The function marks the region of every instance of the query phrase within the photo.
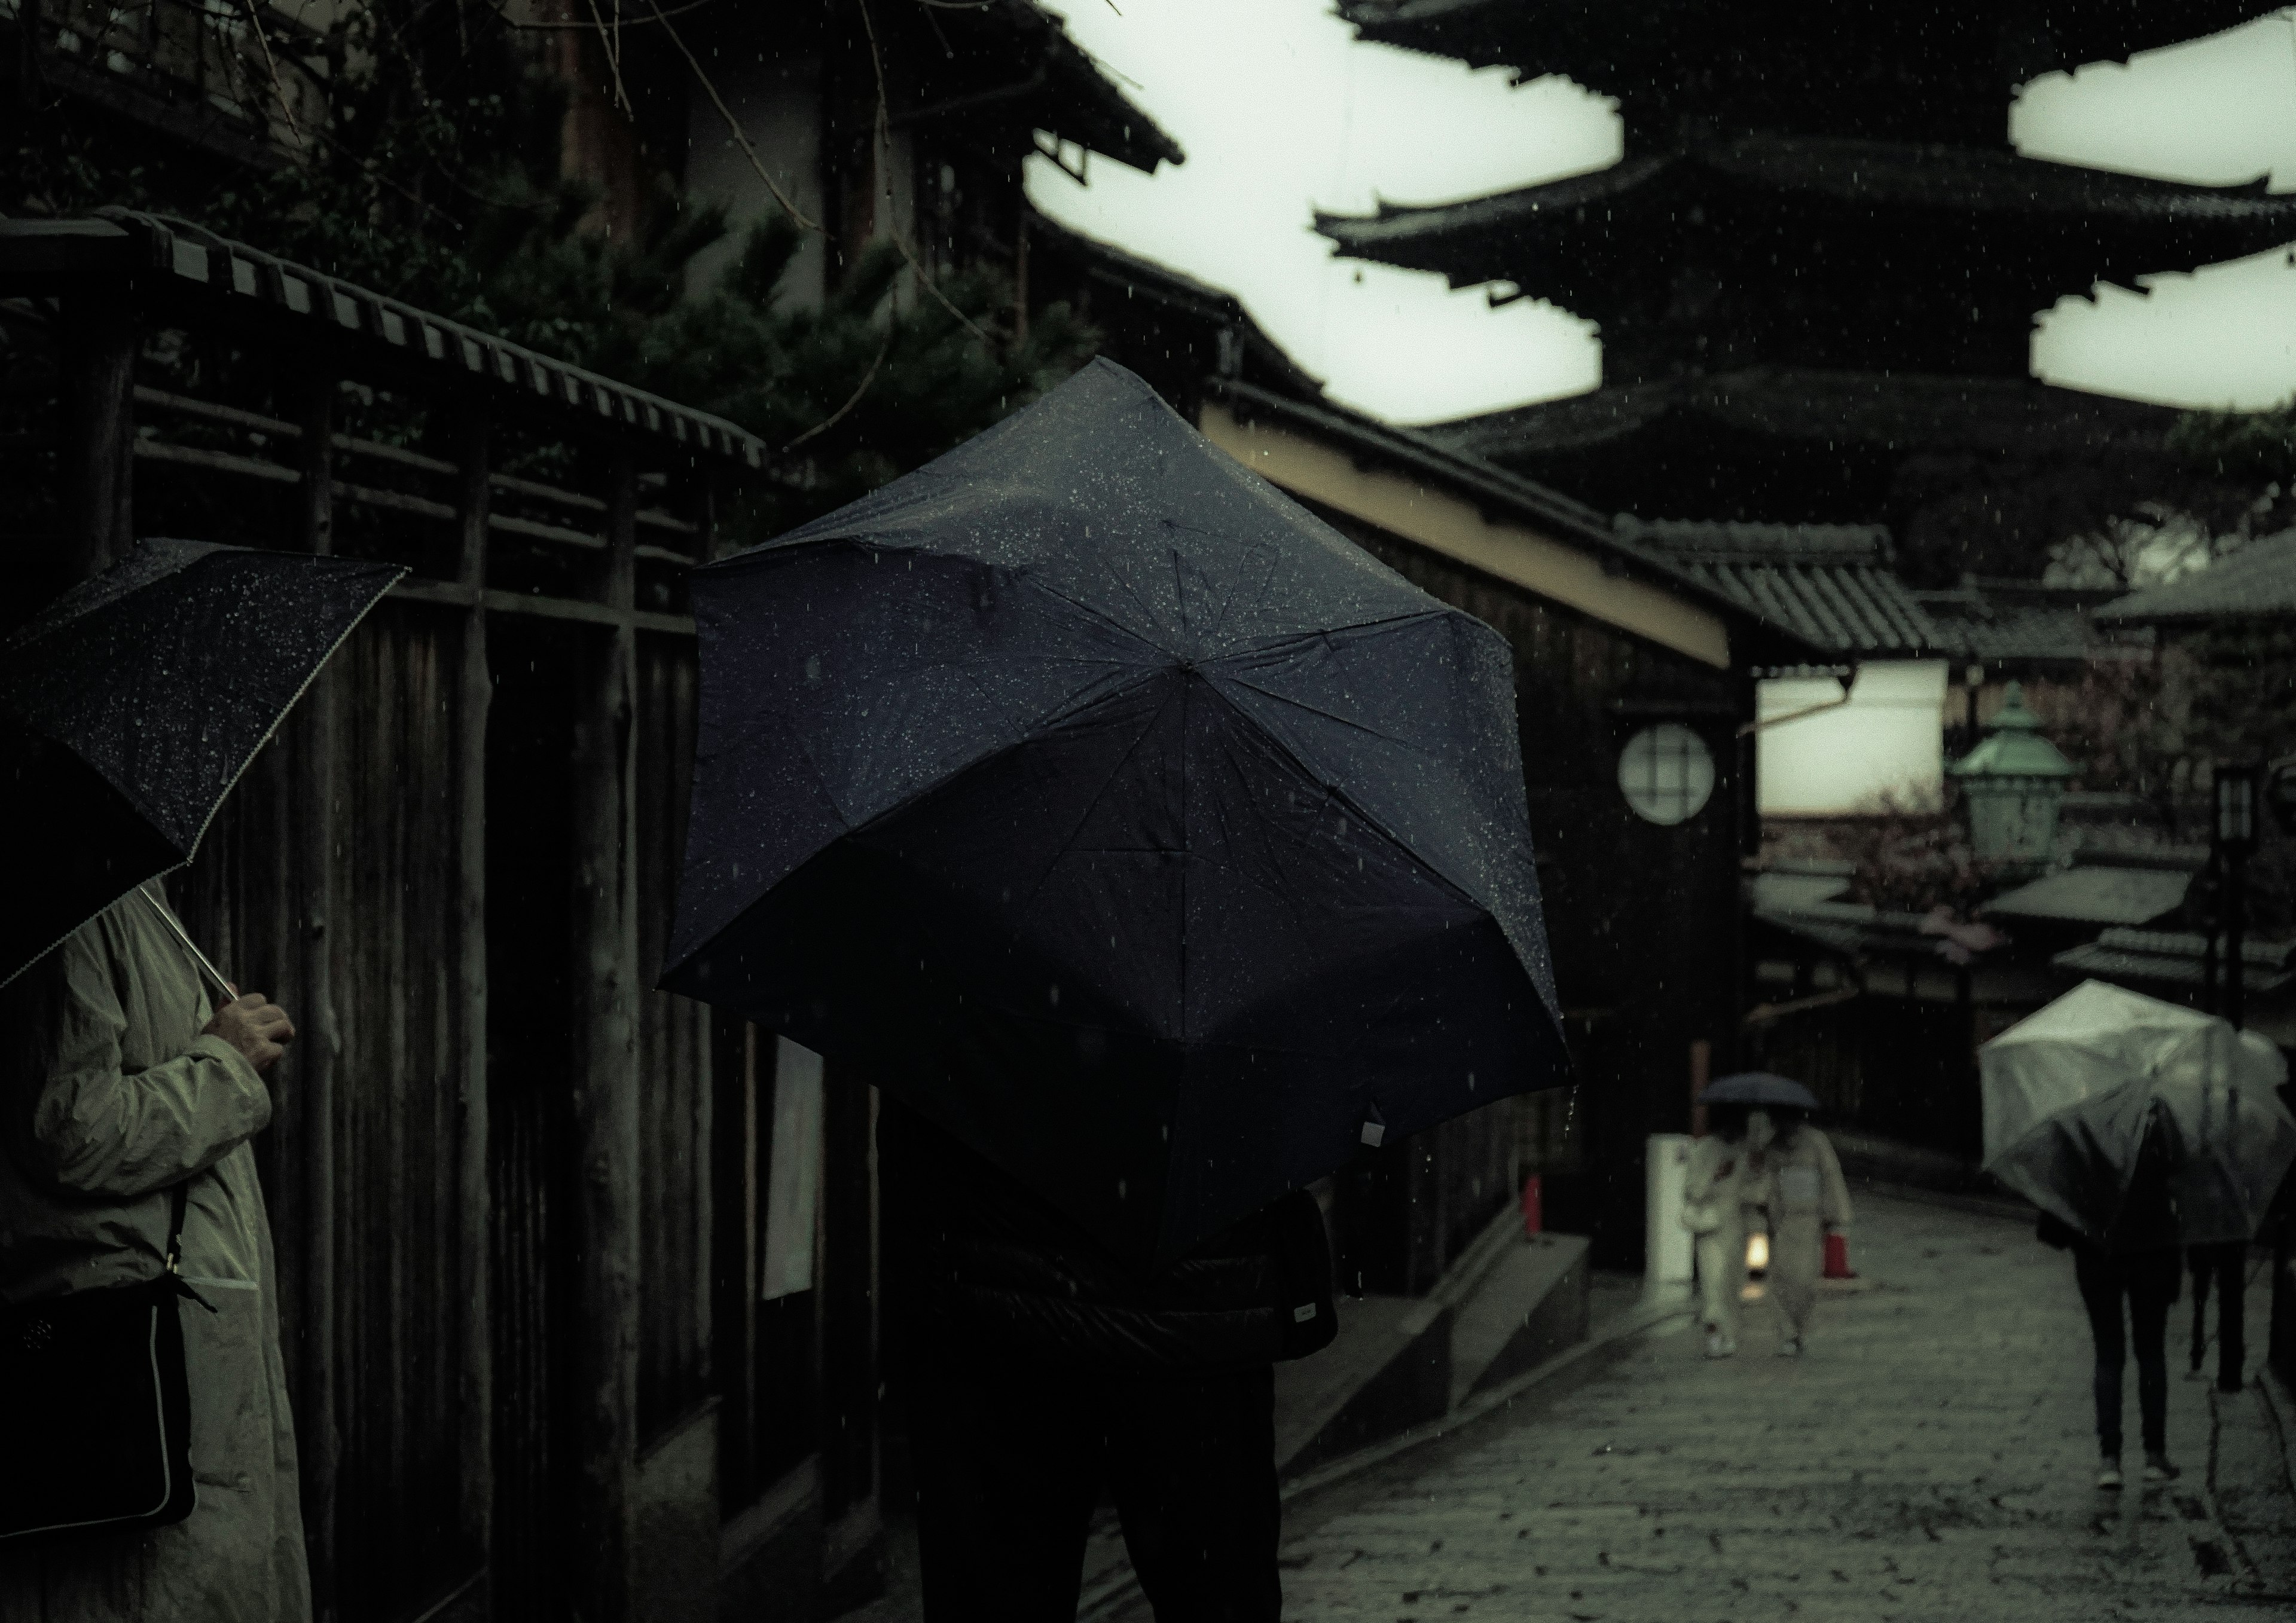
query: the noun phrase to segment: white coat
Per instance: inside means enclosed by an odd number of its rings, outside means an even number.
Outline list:
[[[186,1303],[182,1313],[192,1409],[189,1445],[198,1503],[187,1521],[155,1531],[0,1548],[0,1623],[303,1623],[310,1615],[294,1442],[283,1365],[272,1240],[250,1140],[269,1121],[272,1101],[261,1077],[234,1047],[202,1030],[213,1012],[191,958],[155,909],[163,906],[154,884],[130,895],[77,931],[7,991],[19,1006],[45,1001],[45,1059],[29,1056],[0,1086],[0,1298],[13,1305],[54,1294],[148,1280],[160,1272],[173,1185],[188,1181],[180,1270],[217,1311]]]
[[[1697,1234],[1695,1248],[1702,1318],[1707,1327],[1734,1341],[1737,1333],[1742,1291],[1747,1282],[1745,1257],[1750,1217],[1759,1217],[1751,1206],[1761,1194],[1751,1171],[1752,1160],[1748,1144],[1710,1135],[1693,1143],[1685,1174],[1685,1212],[1703,1207],[1719,1219],[1718,1226]]]

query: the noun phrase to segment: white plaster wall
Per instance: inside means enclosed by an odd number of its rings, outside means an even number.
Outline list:
[[[1826,676],[1766,680],[1758,684],[1758,716],[1764,724],[1756,739],[1759,805],[1763,816],[1838,816],[1878,810],[1890,796],[1910,807],[1934,807],[1942,802],[1943,727],[1948,668],[1943,661],[1890,661],[1861,665],[1853,681],[1848,703],[1787,721],[1781,718],[1842,698],[1842,684]]]
[[[702,63],[776,184],[809,218],[821,218],[819,60],[809,56],[775,58],[758,51],[751,61],[739,59],[752,53],[728,46],[711,50]],[[689,291],[706,291],[734,258],[751,224],[780,209],[706,93],[690,97],[687,188],[697,196],[727,205],[729,230],[726,239],[694,257],[688,268]],[[825,246],[819,234],[809,234],[783,283],[785,301],[816,307],[824,296]]]

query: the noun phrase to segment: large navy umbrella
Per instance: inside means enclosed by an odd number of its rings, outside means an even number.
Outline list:
[[[0,742],[15,833],[12,860],[0,869],[0,984],[11,980],[66,935],[141,882],[189,861],[223,799],[326,660],[404,570],[396,564],[270,552],[184,540],[152,539],[62,597],[0,646]]]
[[[1129,1257],[1166,1259],[1375,1143],[1566,1076],[1526,817],[1508,644],[1487,626],[1423,594],[1195,433],[1132,373],[1101,360],[1033,406],[915,473],[774,542],[695,571],[702,708],[690,831],[665,987],[731,1009],[840,1060],[932,1118]]]

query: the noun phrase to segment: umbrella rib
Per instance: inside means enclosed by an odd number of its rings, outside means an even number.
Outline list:
[[[1117,761],[1112,764],[1102,783],[1078,816],[1077,821],[1054,853],[1027,896],[1027,904],[1032,907],[1056,865],[1074,849],[1077,840],[1123,769],[1131,761],[1172,701],[1168,696],[1158,708]],[[1185,777],[1182,796],[1185,807]]]
[[[209,807],[184,857],[187,864],[194,856],[224,801],[228,799],[237,783],[346,641],[392,586],[409,571],[403,566],[396,568],[313,666],[305,679],[275,715],[253,749],[250,750],[221,792]]]

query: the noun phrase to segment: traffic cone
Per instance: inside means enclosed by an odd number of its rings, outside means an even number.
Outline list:
[[[1526,1238],[1539,1235],[1543,1229],[1543,1210],[1541,1180],[1539,1175],[1533,1174],[1527,1178],[1522,1193],[1522,1212]]]
[[[1823,1277],[1828,1279],[1850,1279],[1857,1277],[1849,1265],[1846,1234],[1830,1231],[1824,1237]]]

